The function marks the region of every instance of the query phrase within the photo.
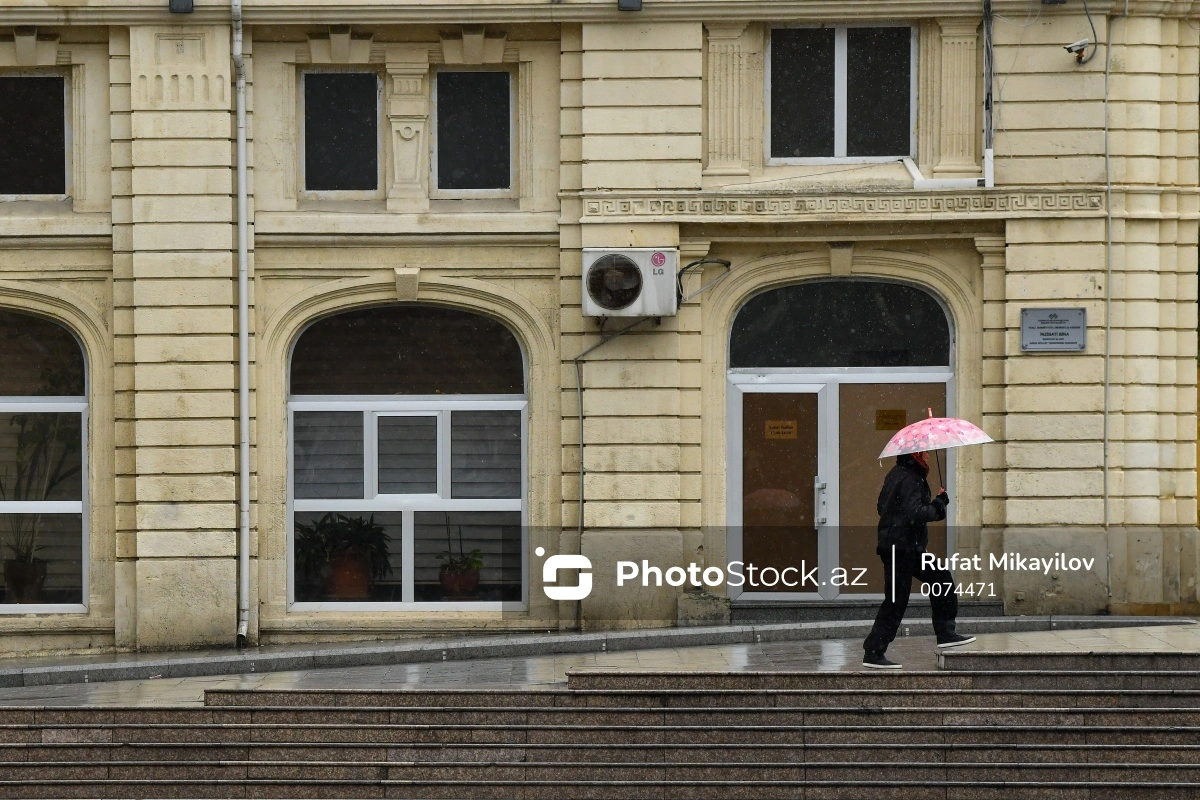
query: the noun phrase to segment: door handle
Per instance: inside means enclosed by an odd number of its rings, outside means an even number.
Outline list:
[[[817,529],[827,521],[827,517],[822,513],[825,500],[824,494],[827,484],[821,481],[820,476],[814,476],[814,529]]]

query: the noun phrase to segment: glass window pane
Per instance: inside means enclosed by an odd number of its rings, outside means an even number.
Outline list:
[[[61,76],[0,76],[0,194],[66,194],[65,122],[65,79]]]
[[[3,603],[79,604],[83,602],[82,514],[0,514],[0,541],[3,545]]]
[[[521,517],[519,512],[417,512],[414,516],[415,533],[414,548],[415,601],[432,602],[491,601],[521,601],[522,560],[521,555]]]
[[[510,74],[505,71],[439,71],[437,75],[437,156],[438,188],[451,190],[506,189],[511,186],[511,109]]]
[[[771,34],[771,156],[775,158],[810,157],[834,157],[834,30],[830,28],[774,29]]]
[[[378,76],[374,73],[339,72],[335,73],[305,73],[304,78],[305,188],[311,190],[374,190],[378,188]]]
[[[912,29],[905,27],[849,28],[847,32],[847,156],[894,156],[909,155],[911,150],[911,126],[910,111],[911,93]]]
[[[730,337],[730,367],[866,367],[949,366],[950,334],[946,313],[930,293],[916,287],[879,281],[839,281],[811,281],[766,292],[749,300],[738,314]]]
[[[378,489],[380,494],[437,494],[437,418],[433,416],[379,416],[378,421]]]
[[[4,355],[0,373],[0,396],[81,396],[85,394],[83,353],[74,336],[63,326],[42,317],[0,309],[0,352]]]
[[[294,536],[293,547],[295,570],[294,590],[296,602],[402,602],[402,512],[296,512],[294,519]]]
[[[520,499],[521,494],[521,411],[456,411],[451,413],[451,493],[454,498]]]
[[[292,361],[291,392],[298,395],[427,395],[450,394],[521,394],[524,390],[524,367],[520,348],[513,334],[501,323],[488,317],[444,307],[396,305],[351,311],[320,320],[307,329],[296,344]]]
[[[62,413],[23,412],[19,413],[0,413],[0,502],[82,501],[82,417],[78,412]]]
[[[364,475],[363,413],[359,412],[321,412],[299,411],[294,413],[294,489],[296,498],[364,498]]]

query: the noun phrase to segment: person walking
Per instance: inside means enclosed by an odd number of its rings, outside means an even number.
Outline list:
[[[945,519],[950,499],[944,487],[932,499],[927,477],[929,469],[927,451],[898,455],[896,463],[885,479],[877,504],[880,521],[878,527],[877,552],[883,562],[885,583],[884,596],[871,631],[864,643],[863,667],[878,669],[900,669],[901,665],[886,658],[885,653],[895,636],[908,605],[914,576],[938,588],[931,591],[933,625],[939,649],[975,642],[975,638],[956,634],[957,596],[951,571],[923,566],[920,560],[928,545],[928,523]]]

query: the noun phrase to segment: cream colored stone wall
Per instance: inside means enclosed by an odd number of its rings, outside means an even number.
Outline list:
[[[961,551],[1083,552],[1099,559],[1092,574],[1039,580],[989,573],[1013,613],[1189,610],[1197,601],[1196,473],[1197,129],[1200,33],[1190,4],[1093,4],[1098,38],[1115,46],[1080,66],[1061,47],[1092,34],[1080,7],[995,3],[995,187],[917,191],[899,161],[836,175],[827,167],[770,164],[764,154],[766,47],[771,26],[791,23],[909,21],[918,29],[916,164],[927,179],[981,176],[982,33],[978,11],[940,0],[908,7],[910,19],[884,4],[650,2],[640,14],[619,14],[611,1],[557,3],[464,1],[447,5],[375,4],[348,21],[336,3],[315,1],[247,8],[252,216],[253,504],[252,637],[265,641],[382,636],[434,629],[575,624],[576,606],[542,600],[539,561],[530,557],[530,615],[291,612],[285,603],[287,354],[300,329],[317,316],[372,303],[415,301],[452,304],[502,318],[519,337],[530,369],[529,520],[548,551],[586,553],[599,566],[636,551],[661,562],[723,563],[726,553],[726,375],[729,326],[740,305],[757,291],[813,277],[887,277],[935,290],[951,311],[956,331],[954,406],[999,442],[958,458],[955,509]],[[77,332],[89,352],[91,589],[87,614],[0,618],[5,641],[41,648],[152,648],[231,643],[236,612],[236,281],[228,12],[212,6],[175,19],[112,0],[89,3],[87,20],[54,1],[15,4],[0,25],[38,25],[34,41],[0,26],[0,70],[49,68],[70,76],[72,199],[60,204],[0,202],[0,305],[46,312]],[[512,197],[484,202],[440,197],[429,176],[430,77],[442,65],[463,63],[511,70],[517,83],[517,175]],[[383,184],[376,198],[352,201],[305,192],[299,179],[298,75],[314,65],[377,70],[383,82]],[[645,325],[586,356],[581,443],[574,357],[600,341],[601,326],[580,313],[582,247],[680,247],[682,263],[708,255],[733,261],[731,276],[657,326]],[[1088,308],[1088,349],[1081,355],[1021,354],[1020,309],[1058,304]],[[619,596],[598,592],[583,605],[585,625],[604,626],[636,607],[650,623],[674,620],[674,589]],[[693,277],[689,291],[721,274],[714,266]],[[853,244],[849,257],[830,258],[830,242]]]

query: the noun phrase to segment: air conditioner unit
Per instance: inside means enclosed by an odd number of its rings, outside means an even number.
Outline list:
[[[678,250],[673,248],[623,248],[619,249],[584,249],[583,254],[583,288],[582,305],[584,317],[659,317],[676,315],[678,308],[677,284],[678,262]]]

